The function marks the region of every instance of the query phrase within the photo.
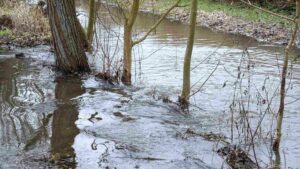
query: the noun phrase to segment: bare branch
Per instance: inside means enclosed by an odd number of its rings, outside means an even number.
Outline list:
[[[275,140],[273,144],[273,151],[278,152],[279,152],[279,148],[281,140],[281,138],[282,132],[281,134],[283,118],[285,109],[285,105],[286,89],[285,90],[286,84],[287,71],[288,66],[290,51],[295,41],[299,27],[300,7],[300,0],[296,0],[296,14],[294,22],[294,29],[292,33],[291,38],[285,50],[285,56],[282,70],[281,74],[280,91],[280,103],[278,113],[277,121],[277,125],[275,135]]]
[[[220,60],[217,65],[216,65],[214,69],[207,78],[197,91],[196,91],[190,95],[189,94],[189,98],[193,96],[199,92],[200,92],[202,88],[206,83],[212,76],[219,66],[220,64]]]
[[[163,20],[174,8],[178,7],[178,3],[179,4],[181,0],[177,0],[177,2],[166,11],[167,12],[163,14],[165,15],[162,15],[160,19],[148,30],[144,36],[137,40],[132,43],[132,46],[136,45],[140,43],[146,39],[150,34],[150,33],[154,31]]]

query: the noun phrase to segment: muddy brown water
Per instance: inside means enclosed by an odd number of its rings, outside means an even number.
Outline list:
[[[134,75],[133,79],[136,87],[113,86],[106,82],[89,75],[81,77],[71,76],[63,76],[53,70],[52,65],[54,58],[47,45],[29,49],[17,49],[12,52],[0,52],[0,168],[123,168],[164,168],[169,169],[196,168],[228,168],[222,159],[215,151],[221,144],[198,137],[183,139],[177,136],[189,128],[202,132],[223,133],[230,142],[231,133],[231,114],[230,107],[235,92],[237,98],[247,105],[250,96],[249,106],[247,110],[250,114],[251,125],[255,126],[265,111],[266,105],[262,104],[261,100],[271,100],[273,93],[278,88],[280,70],[277,65],[282,63],[282,52],[284,48],[256,42],[250,38],[211,31],[201,27],[197,28],[197,34],[193,58],[193,67],[201,63],[192,73],[192,84],[198,82],[192,90],[197,90],[215,68],[219,64],[215,72],[200,91],[190,100],[193,105],[189,114],[182,114],[174,104],[163,103],[160,98],[167,97],[175,101],[180,93],[183,58],[188,27],[182,24],[165,20],[149,38],[135,49]],[[291,58],[293,65],[290,75],[286,112],[283,127],[283,138],[281,148],[281,161],[282,167],[300,168],[300,149],[299,143],[300,133],[300,105],[298,100],[300,95],[300,66],[298,61]],[[274,127],[272,113],[267,113],[260,129],[260,136],[255,140],[256,146],[256,154],[262,166],[266,166],[276,159],[270,148],[270,134]],[[109,24],[114,31],[113,35],[109,35],[103,27],[98,27],[99,38],[110,38],[109,51],[114,53],[118,39],[116,35],[123,31],[121,27],[108,19],[108,13],[105,9],[101,10],[102,22]],[[140,15],[137,20],[136,32],[142,33],[158,18],[148,15]],[[95,71],[102,69],[101,51],[90,59]],[[234,129],[232,144],[244,144],[241,129]],[[275,113],[278,106],[278,97],[276,94],[270,107]],[[17,59],[13,57],[14,52],[23,52],[27,55],[25,59]],[[242,125],[238,112],[234,112],[237,121]],[[239,83],[243,87],[238,92],[234,89]],[[246,47],[250,55],[242,55]],[[116,53],[121,56],[121,44]],[[243,80],[236,82],[239,73]],[[297,55],[300,50],[295,50],[292,55]],[[57,163],[49,163],[50,158]],[[112,8],[111,12],[119,16]],[[80,9],[85,11],[84,4]],[[82,16],[83,24],[86,19]]]

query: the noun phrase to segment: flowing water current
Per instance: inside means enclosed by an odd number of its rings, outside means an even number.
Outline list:
[[[188,26],[174,21],[166,20],[140,45],[134,48],[133,87],[126,87],[122,85],[113,85],[92,75],[76,76],[64,76],[53,69],[54,58],[49,46],[40,46],[33,48],[16,49],[12,51],[0,51],[0,169],[17,168],[110,168],[130,169],[137,168],[145,169],[160,168],[168,169],[229,168],[215,150],[225,145],[219,141],[197,136],[184,138],[184,132],[188,129],[204,133],[216,133],[224,135],[229,142],[247,149],[249,133],[256,134],[254,139],[255,151],[249,149],[250,157],[256,156],[262,168],[273,163],[276,158],[271,149],[271,142],[275,126],[275,117],[278,107],[278,90],[284,47],[259,43],[250,38],[217,32],[201,27],[197,27],[192,64],[192,92],[196,92],[191,99],[190,113],[182,113],[175,104],[167,101],[177,101],[181,89],[183,60],[186,45]],[[297,59],[298,48],[294,52],[290,62],[286,111],[283,123],[283,131],[280,158],[282,168],[300,168],[300,101],[300,63]],[[111,15],[117,18],[120,14],[114,9],[107,10],[103,8],[100,13],[102,17],[97,25],[96,42],[110,42],[106,44],[95,43],[94,46],[103,49],[90,56],[90,62],[95,72],[106,69],[101,65],[108,60],[117,66],[122,52],[122,26],[111,20]],[[136,37],[140,36],[157,20],[156,16],[140,14],[135,25]],[[19,52],[25,53],[26,59],[16,59],[13,54]],[[87,7],[84,3],[79,9],[84,12]],[[84,24],[86,19],[82,15],[81,19]],[[103,23],[110,27],[102,27]]]

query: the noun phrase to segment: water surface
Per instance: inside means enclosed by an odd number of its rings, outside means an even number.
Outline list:
[[[193,91],[197,91],[210,75],[211,76],[199,92],[191,98],[192,107],[189,114],[183,114],[173,103],[163,103],[161,98],[168,97],[175,102],[180,92],[182,80],[182,66],[188,27],[180,23],[164,20],[154,33],[140,45],[134,48],[134,87],[114,86],[91,75],[78,76],[64,76],[55,72],[52,66],[54,58],[48,47],[44,46],[30,49],[18,49],[11,53],[0,52],[0,168],[31,168],[46,167],[63,168],[67,166],[73,168],[155,168],[221,168],[225,161],[213,151],[223,145],[197,137],[182,139],[177,135],[190,128],[200,132],[208,132],[221,133],[231,139],[231,112],[233,111],[236,122],[243,126],[244,124],[240,117],[238,105],[232,109],[232,102],[250,104],[246,109],[250,117],[251,125],[255,126],[263,115],[267,106],[263,102],[272,101],[270,108],[275,114],[278,106],[278,95],[273,96],[279,85],[280,65],[281,66],[284,47],[258,43],[250,38],[217,32],[201,27],[197,28],[193,57],[192,76]],[[300,93],[300,64],[292,59],[293,66],[289,75],[287,105],[283,128],[283,138],[281,148],[282,166],[299,168],[299,136],[300,105],[298,100]],[[122,47],[122,26],[111,21],[107,10],[100,8],[101,22],[107,24],[114,32],[107,32],[105,28],[97,26],[98,41],[109,41],[104,50],[113,55],[115,52],[115,62],[121,57]],[[268,110],[260,129],[260,138],[255,140],[256,152],[262,166],[270,164],[275,157],[270,148],[270,134],[274,131],[273,116]],[[139,15],[135,29],[139,37],[158,18],[148,15]],[[95,71],[103,70],[103,52],[99,51],[90,59]],[[243,127],[234,130],[232,144],[243,144]],[[14,52],[24,52],[27,57],[20,60],[13,57]],[[80,11],[85,11],[87,4],[81,4]],[[110,9],[116,17],[120,15],[114,10]],[[57,163],[49,163],[48,158]],[[81,16],[83,24],[85,19]],[[299,51],[295,50],[293,55]]]

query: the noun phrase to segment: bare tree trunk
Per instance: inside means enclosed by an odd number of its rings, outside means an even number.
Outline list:
[[[129,85],[131,84],[131,77],[132,57],[132,48],[146,39],[150,34],[150,33],[154,31],[168,14],[176,7],[177,7],[181,0],[177,0],[175,4],[168,9],[153,26],[151,26],[149,30],[140,38],[134,41],[132,39],[132,29],[137,16],[140,4],[140,0],[134,0],[130,11],[129,17],[125,16],[124,31],[124,49],[123,72],[122,77],[121,79],[124,84]]]
[[[179,102],[183,105],[188,105],[188,103],[190,92],[190,72],[192,53],[193,49],[195,32],[196,24],[197,12],[198,0],[192,0],[191,9],[191,14],[189,31],[189,35],[187,45],[184,62],[183,79],[183,85],[181,97],[180,96]]]
[[[123,72],[122,79],[121,79],[124,84],[129,85],[131,84],[131,76],[132,58],[132,38],[131,40],[132,33],[132,29],[129,29],[126,25],[124,28],[124,53],[123,68]]]
[[[284,115],[285,103],[286,89],[285,91],[287,73],[289,57],[290,51],[295,41],[296,37],[299,27],[300,7],[300,0],[296,0],[296,11],[295,26],[293,31],[292,36],[285,50],[285,57],[283,67],[282,69],[280,93],[280,104],[278,112],[277,122],[277,126],[275,136],[275,140],[273,144],[273,150],[275,151],[279,151],[279,149],[281,138],[282,132],[281,134],[283,117]]]
[[[84,28],[83,27],[80,22],[78,18],[76,20],[78,28],[80,39],[82,43],[82,45],[85,51],[86,51],[91,48],[91,47],[88,41],[87,35]]]
[[[90,47],[87,36],[86,32],[84,28],[77,17],[76,18],[76,22],[80,36],[80,37],[82,44],[83,47],[86,52],[89,48],[90,50]],[[76,12],[76,7],[74,4],[74,9]]]
[[[79,27],[80,24],[76,16],[75,8],[75,4],[74,0],[48,0],[48,6],[50,23],[51,29],[54,48],[55,49],[56,63],[57,68],[63,71],[68,73],[77,72],[86,72],[90,71],[86,55],[85,55],[82,37],[80,33],[81,31]]]
[[[132,46],[133,48],[132,41],[132,29],[136,19],[138,13],[140,2],[140,0],[133,0],[133,3],[130,12],[129,17],[127,17],[125,18],[124,29],[124,49],[123,70],[122,78],[121,79],[124,84],[129,85],[131,84],[131,78],[132,52]]]
[[[96,7],[95,0],[89,0],[89,18],[87,32],[87,38],[90,46],[92,46],[94,33],[94,28],[96,17]]]

